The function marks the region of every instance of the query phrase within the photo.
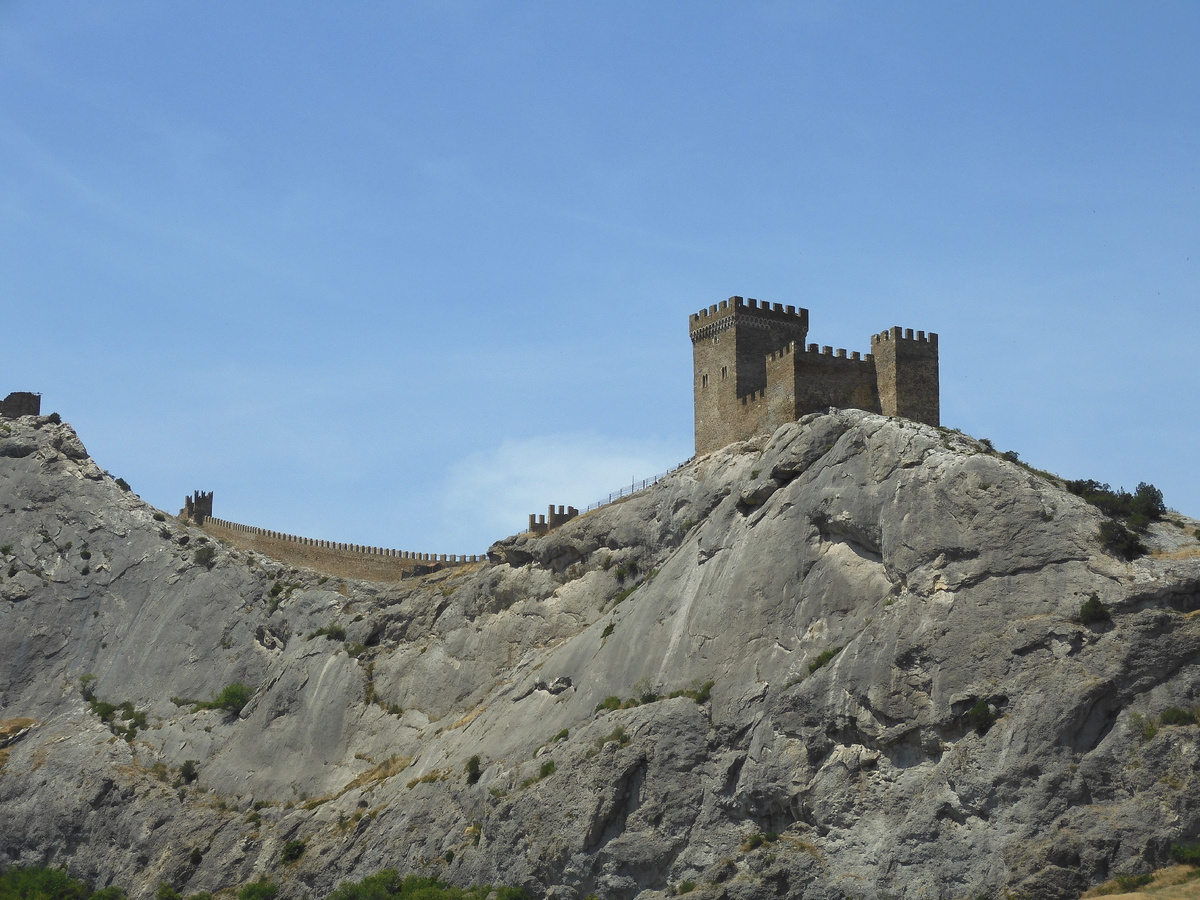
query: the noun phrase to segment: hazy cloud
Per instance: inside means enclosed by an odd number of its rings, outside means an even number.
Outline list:
[[[525,530],[530,512],[544,512],[549,504],[583,507],[617,489],[670,468],[687,458],[687,450],[660,443],[577,434],[508,439],[491,449],[472,454],[451,466],[443,508],[449,518],[465,520],[463,530],[472,534],[491,533],[495,539]],[[447,532],[460,530],[448,523]]]

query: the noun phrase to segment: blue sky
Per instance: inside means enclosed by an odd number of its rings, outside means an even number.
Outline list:
[[[0,2],[0,391],[34,390],[76,427],[95,458],[152,503],[174,512],[193,488],[215,490],[217,516],[309,536],[436,552],[481,552],[551,502],[582,506],[626,482],[674,466],[693,452],[688,314],[734,294],[808,307],[812,342],[867,351],[870,334],[895,324],[941,334],[942,423],[991,440],[1039,467],[1127,486],[1153,481],[1180,511],[1199,516],[1196,338],[1200,312],[1200,3],[456,3]]]

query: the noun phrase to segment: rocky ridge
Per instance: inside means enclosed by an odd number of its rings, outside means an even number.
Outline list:
[[[1200,829],[1198,727],[1162,722],[1162,711],[1200,704],[1200,552],[1195,521],[1172,515],[1147,535],[1155,554],[1127,564],[1104,554],[1095,539],[1102,515],[1052,480],[996,455],[960,433],[854,411],[829,411],[698,459],[655,486],[540,536],[516,536],[493,545],[489,562],[388,585],[325,577],[227,547],[126,493],[91,460],[72,429],[47,417],[0,420],[0,860],[68,866],[75,875],[148,897],[161,880],[188,894],[270,876],[288,897],[315,896],[386,867],[430,873],[456,883],[512,883],[543,897],[654,898],[694,886],[696,897],[914,898],[1019,895],[1068,898],[1117,871],[1147,871]],[[253,689],[240,711],[194,708],[235,682]],[[1079,607],[1094,592],[1112,613],[1112,623],[1080,624]]]

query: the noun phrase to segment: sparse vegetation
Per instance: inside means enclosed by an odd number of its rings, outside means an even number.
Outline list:
[[[182,784],[191,784],[197,780],[199,773],[199,764],[198,760],[192,759],[187,759],[182,765],[179,770],[179,778],[177,783]]]
[[[596,706],[594,712],[611,711],[634,708],[663,700],[687,697],[702,705],[711,699],[711,692],[716,683],[711,680],[701,684],[694,682],[691,688],[674,690],[664,695],[657,694],[646,685],[634,685],[639,695],[623,700],[615,695],[607,697]]]
[[[1147,548],[1135,532],[1113,519],[1109,519],[1102,523],[1097,533],[1097,538],[1104,549],[1119,557],[1128,561],[1139,557],[1147,553]]]
[[[162,513],[157,511],[153,513],[153,519],[158,522],[164,522],[166,519],[166,515]]]
[[[121,477],[116,477],[114,481],[116,485],[126,492],[130,492],[131,488],[129,484]]]
[[[1162,725],[1169,726],[1180,726],[1193,725],[1197,724],[1197,715],[1196,711],[1183,709],[1178,707],[1170,707],[1162,711],[1159,716],[1159,721]]]
[[[93,696],[89,704],[90,710],[107,725],[113,734],[131,743],[135,739],[138,729],[144,729],[147,725],[146,712],[136,710],[131,700],[116,704],[103,701]]]
[[[607,743],[614,742],[620,747],[624,747],[629,743],[631,739],[627,734],[623,726],[618,725],[611,733],[596,740],[593,747],[587,752],[586,757],[591,758],[598,754]]]
[[[193,555],[193,559],[196,564],[211,569],[215,563],[216,555],[215,547],[209,544],[204,545],[196,548]]]
[[[1086,626],[1101,622],[1111,621],[1111,616],[1107,608],[1100,600],[1097,593],[1093,592],[1080,608],[1079,621]]]
[[[1184,843],[1180,844],[1173,844],[1170,849],[1170,858],[1179,864],[1200,866],[1200,844],[1196,843]]]
[[[300,859],[303,855],[306,849],[306,842],[299,840],[291,840],[285,843],[280,856],[281,862],[288,863],[294,862]]]
[[[193,708],[193,712],[216,709],[224,710],[234,715],[240,714],[253,695],[253,690],[248,686],[242,683],[231,683],[214,695],[211,701],[196,702]]]
[[[464,770],[467,777],[467,785],[473,785],[477,783],[481,775],[481,767],[480,769],[481,760],[479,755],[473,755],[468,761]]]
[[[279,891],[278,886],[265,879],[260,880],[246,884],[238,891],[237,900],[273,900]]]
[[[463,888],[450,886],[434,878],[411,874],[402,879],[395,870],[386,870],[357,882],[344,882],[334,891],[327,896],[325,900],[484,900],[494,893],[496,900],[526,900],[527,896],[523,891],[517,888],[503,886],[495,887],[488,885]],[[242,898],[238,900],[258,900],[258,898]]]
[[[556,766],[553,760],[548,760],[541,765],[538,776],[528,778],[521,782],[520,788],[524,789],[541,780],[553,774],[556,770]]]
[[[840,646],[827,649],[817,656],[814,660],[809,663],[808,668],[809,674],[812,674],[832,660],[843,648]]]
[[[978,734],[983,735],[991,728],[995,721],[995,717],[986,701],[980,700],[971,709],[968,713],[968,721],[970,725]]]
[[[0,873],[0,900],[122,900],[126,895],[121,888],[113,886],[94,892],[86,882],[71,878],[64,869],[55,869],[32,866],[11,866]]]
[[[1104,548],[1123,559],[1131,560],[1145,554],[1148,550],[1137,535],[1146,531],[1150,524],[1161,519],[1167,511],[1162,492],[1151,484],[1140,482],[1132,495],[1123,489],[1113,491],[1108,484],[1089,479],[1065,481],[1066,488],[1103,512],[1110,519],[1101,525],[1096,537]]]
[[[334,623],[317,629],[306,636],[305,640],[311,640],[318,637],[324,637],[331,640],[345,641],[346,637],[345,627]]]

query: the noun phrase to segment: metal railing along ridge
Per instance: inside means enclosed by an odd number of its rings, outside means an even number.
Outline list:
[[[624,487],[608,494],[607,498],[598,500],[585,507],[581,512],[586,513],[611,503],[617,500],[630,495],[653,485],[692,462],[695,458],[694,456],[659,474],[642,480],[634,480],[629,487]]]

